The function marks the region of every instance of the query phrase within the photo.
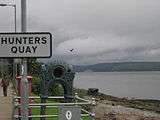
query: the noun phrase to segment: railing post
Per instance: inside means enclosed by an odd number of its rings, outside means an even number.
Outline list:
[[[96,103],[95,98],[92,98],[92,102],[91,113],[90,118],[91,120],[95,120],[95,109]]]
[[[77,101],[78,93],[75,93],[75,100],[76,106],[78,101],[78,99]]]

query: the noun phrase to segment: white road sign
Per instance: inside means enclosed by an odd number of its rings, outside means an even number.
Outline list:
[[[58,120],[81,120],[81,107],[79,106],[61,106],[60,105],[59,110]]]
[[[48,58],[52,56],[52,35],[50,33],[44,32],[36,33],[38,32],[32,33],[26,32],[28,33],[0,33],[0,58],[9,58],[7,57],[16,58],[30,57],[41,58]]]
[[[66,113],[66,116],[67,120],[71,120],[72,116],[72,112],[68,110]]]

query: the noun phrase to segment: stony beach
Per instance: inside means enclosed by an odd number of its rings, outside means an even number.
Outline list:
[[[77,89],[75,90],[81,97],[84,96],[85,96],[86,99],[91,99],[93,96],[96,100],[96,105],[93,111],[95,112],[95,116],[96,120],[160,120],[160,101],[158,100],[148,100],[136,99],[120,98],[100,93],[97,95],[87,95],[87,90],[81,89]]]

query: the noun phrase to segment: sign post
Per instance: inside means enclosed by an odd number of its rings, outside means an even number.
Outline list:
[[[21,82],[21,87],[20,89],[22,94],[21,95],[21,114],[22,120],[28,120],[29,96],[28,89],[27,70],[27,58],[48,58],[52,56],[52,36],[50,33],[44,32],[39,33],[37,32],[34,33],[24,32],[25,31],[24,29],[22,33],[0,33],[0,58],[20,58],[22,59],[21,68],[22,81]]]
[[[52,36],[50,33],[44,32],[39,32],[30,33],[32,32],[27,32],[27,23],[26,4],[26,0],[21,0],[21,33],[13,32],[15,33],[0,33],[0,58],[21,58],[21,73],[22,77],[21,82],[21,89],[20,87],[21,95],[21,120],[29,120],[28,114],[29,104],[29,94],[28,89],[27,70],[27,58],[50,58],[52,55]]]
[[[22,70],[22,76],[21,89],[20,87],[21,93],[21,106],[22,120],[28,120],[28,116],[29,100],[28,86],[27,73],[27,59],[25,58],[23,59],[22,60],[22,68],[24,68],[24,70]],[[26,0],[21,0],[21,30],[22,32],[26,32],[27,30],[26,31],[27,25],[26,27],[27,22],[26,7]]]
[[[0,58],[20,58],[22,59],[21,68],[22,81],[21,82],[21,87],[20,89],[22,94],[21,95],[21,111],[22,120],[28,120],[28,114],[29,102],[28,104],[29,98],[28,88],[27,71],[27,58],[48,58],[52,56],[52,35],[49,33],[45,32],[37,33],[39,32],[32,33],[26,32],[22,32],[24,33],[0,33]]]
[[[0,33],[0,58],[20,58],[22,59],[21,64],[21,74],[22,76],[21,87],[20,89],[22,94],[21,95],[21,111],[22,120],[28,120],[28,114],[29,102],[28,104],[29,98],[28,88],[27,71],[27,58],[48,58],[52,56],[52,36],[50,33],[44,32],[39,33],[37,32],[33,33],[25,32],[24,31],[21,33]]]

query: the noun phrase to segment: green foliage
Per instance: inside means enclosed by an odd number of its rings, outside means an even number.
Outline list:
[[[2,78],[2,67],[0,65],[0,78]]]
[[[41,83],[41,78],[38,76],[33,76],[32,83],[32,92],[37,95],[41,94],[40,93]],[[50,90],[49,88],[49,95],[53,96],[57,96],[64,95],[63,88],[60,84],[56,84],[52,86]]]
[[[36,60],[38,59],[28,59],[28,73],[33,76],[39,76],[41,73],[41,63]]]
[[[41,94],[40,93],[40,88],[41,78],[36,76],[33,76],[32,83],[32,92],[37,95]]]
[[[57,96],[64,95],[63,88],[60,84],[56,84],[52,86],[50,90],[49,88],[49,94],[53,96]]]
[[[41,82],[41,73],[42,75],[41,70],[41,64],[43,64],[39,62],[35,59],[30,59],[28,62],[28,67],[29,65],[28,69],[29,73],[33,76],[32,85],[32,89],[33,93],[38,95],[40,94]],[[50,90],[49,88],[49,95],[55,95],[53,96],[63,95],[64,93],[63,94],[63,89],[61,85],[60,84],[56,84],[52,86]]]

